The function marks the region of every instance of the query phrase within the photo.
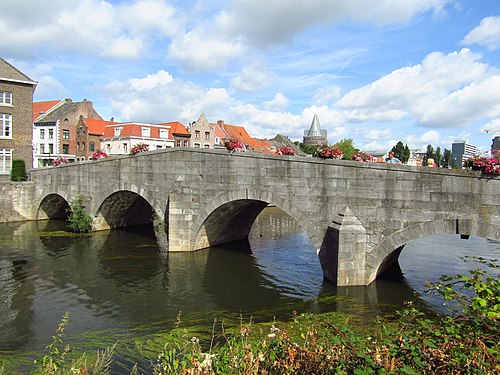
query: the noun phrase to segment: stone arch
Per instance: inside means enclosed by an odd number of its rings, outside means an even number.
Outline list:
[[[279,208],[289,215],[299,223],[314,244],[317,245],[313,240],[310,229],[314,225],[308,225],[308,215],[296,207],[291,200],[285,197],[266,190],[248,189],[223,192],[212,199],[200,212],[193,224],[192,249],[196,250],[220,244],[248,238],[248,235],[253,223],[258,215],[264,208],[270,204]]]
[[[94,229],[99,230],[130,227],[142,225],[151,224],[157,215],[152,206],[144,197],[137,193],[129,190],[121,190],[113,193],[106,197],[100,205],[96,213],[96,217],[94,221]]]
[[[69,205],[68,201],[60,195],[55,193],[52,193],[47,195],[43,198],[38,206],[36,216],[36,220],[53,219],[67,219],[69,215],[68,209]]]
[[[374,266],[371,272],[368,276],[368,283],[373,281],[385,271],[396,265],[400,254],[406,244],[411,241],[431,236],[440,235],[460,234],[457,227],[457,220],[439,220],[423,222],[412,225],[400,231],[395,232],[380,243],[368,254],[368,262]]]

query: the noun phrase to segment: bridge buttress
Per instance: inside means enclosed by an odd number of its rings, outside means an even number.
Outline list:
[[[326,278],[338,286],[368,285],[372,280],[367,280],[366,264],[367,244],[367,237],[366,230],[350,209],[347,206],[344,213],[339,215],[328,227],[319,253],[320,261],[323,271],[325,279]]]

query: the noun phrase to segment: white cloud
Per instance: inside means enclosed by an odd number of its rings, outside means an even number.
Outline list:
[[[462,43],[468,45],[472,44],[476,44],[484,46],[491,50],[494,50],[500,48],[500,16],[490,16],[492,17],[487,17],[482,20],[479,25],[472,30],[466,35],[462,41]]]
[[[170,83],[173,81],[173,77],[167,72],[163,70],[161,70],[154,74],[151,74],[144,78],[136,78],[130,79],[131,88],[140,92],[141,91],[150,90],[155,88],[160,85],[165,85]]]
[[[495,118],[487,123],[481,128],[484,130],[489,130],[496,131],[492,133],[500,133],[500,118]]]
[[[4,4],[0,18],[0,34],[9,35],[0,45],[0,54],[12,56],[36,56],[42,49],[44,53],[56,53],[62,51],[70,51],[77,54],[98,56],[121,59],[135,59],[143,56],[151,38],[159,36],[170,36],[178,28],[174,10],[163,0],[141,0],[120,5],[116,5],[110,1],[88,0],[74,1],[51,0],[40,2],[21,0]],[[16,30],[15,34],[10,30]]]
[[[370,84],[347,93],[336,103],[337,107],[345,110],[349,121],[366,121],[370,119],[380,121],[397,121],[406,116],[412,116],[418,125],[439,128],[454,128],[465,127],[486,116],[490,117],[500,115],[500,71],[480,62],[481,56],[465,48],[460,51],[447,54],[436,52],[427,55],[421,64],[398,69]]]
[[[329,86],[325,87],[321,87],[313,96],[313,103],[316,105],[328,104],[339,99],[342,91],[340,87],[338,86]]]
[[[259,64],[254,64],[256,65],[245,66],[242,70],[239,76],[236,77],[231,80],[232,87],[240,91],[245,92],[255,92],[265,87],[271,83],[275,79],[272,75],[265,70],[263,66]]]
[[[266,110],[275,111],[281,111],[287,108],[289,104],[289,102],[287,98],[281,93],[277,93],[271,101],[264,102],[264,106]]]
[[[212,88],[206,89],[191,82],[173,78],[170,74],[164,71],[160,71],[147,77],[131,79],[126,82],[115,81],[104,86],[100,91],[111,98],[111,112],[117,121],[134,121],[152,123],[158,123],[170,121],[179,121],[186,124],[198,118],[201,113],[212,114],[218,114],[223,113],[227,110],[227,106],[231,104],[232,100],[226,90],[222,88]]]
[[[423,136],[420,137],[420,142],[424,143],[433,144],[439,143],[440,139],[440,135],[437,131],[433,130],[431,130],[421,135]]]

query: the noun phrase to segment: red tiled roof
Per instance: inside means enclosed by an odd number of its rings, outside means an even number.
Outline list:
[[[171,130],[171,133],[182,134],[189,134],[189,133],[185,126],[181,123],[177,121],[173,122],[169,122],[160,124],[160,125],[169,126],[170,126]]]
[[[173,139],[172,134],[172,128],[168,125],[163,124],[159,125],[150,124],[132,123],[114,123],[106,126],[103,136],[105,138],[111,138],[115,137],[114,133],[114,129],[118,127],[122,128],[120,135],[120,137],[143,137],[141,129],[144,128],[150,128],[150,134],[149,138],[160,138],[160,129],[165,129],[169,130],[168,135],[168,139],[171,140]]]
[[[83,118],[87,126],[89,135],[90,134],[98,135],[102,136],[104,133],[105,129],[107,125],[117,124],[117,122],[103,120],[87,118]]]
[[[33,107],[32,105],[33,111],[33,122],[38,118],[47,112],[62,101],[64,100],[50,100],[52,101],[33,102]]]
[[[247,132],[243,126],[239,126],[224,124],[222,126],[223,129],[229,137],[229,138],[236,139],[243,143],[248,145],[253,148],[260,148],[260,144],[253,139]]]

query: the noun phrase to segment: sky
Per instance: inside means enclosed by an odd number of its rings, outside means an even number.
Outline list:
[[[103,119],[124,122],[160,123],[178,120],[186,126],[203,113],[211,123],[220,120],[233,125],[243,125],[253,137],[272,138],[278,133],[300,142],[316,113],[330,144],[346,138],[352,139],[355,147],[364,151],[385,151],[401,141],[412,149],[424,149],[428,144],[450,149],[453,141],[466,140],[484,152],[490,150],[493,136],[500,136],[500,0],[168,0],[0,0],[0,56],[37,82],[34,101],[70,98],[74,101],[90,100]],[[499,132],[485,133],[485,128]]]

